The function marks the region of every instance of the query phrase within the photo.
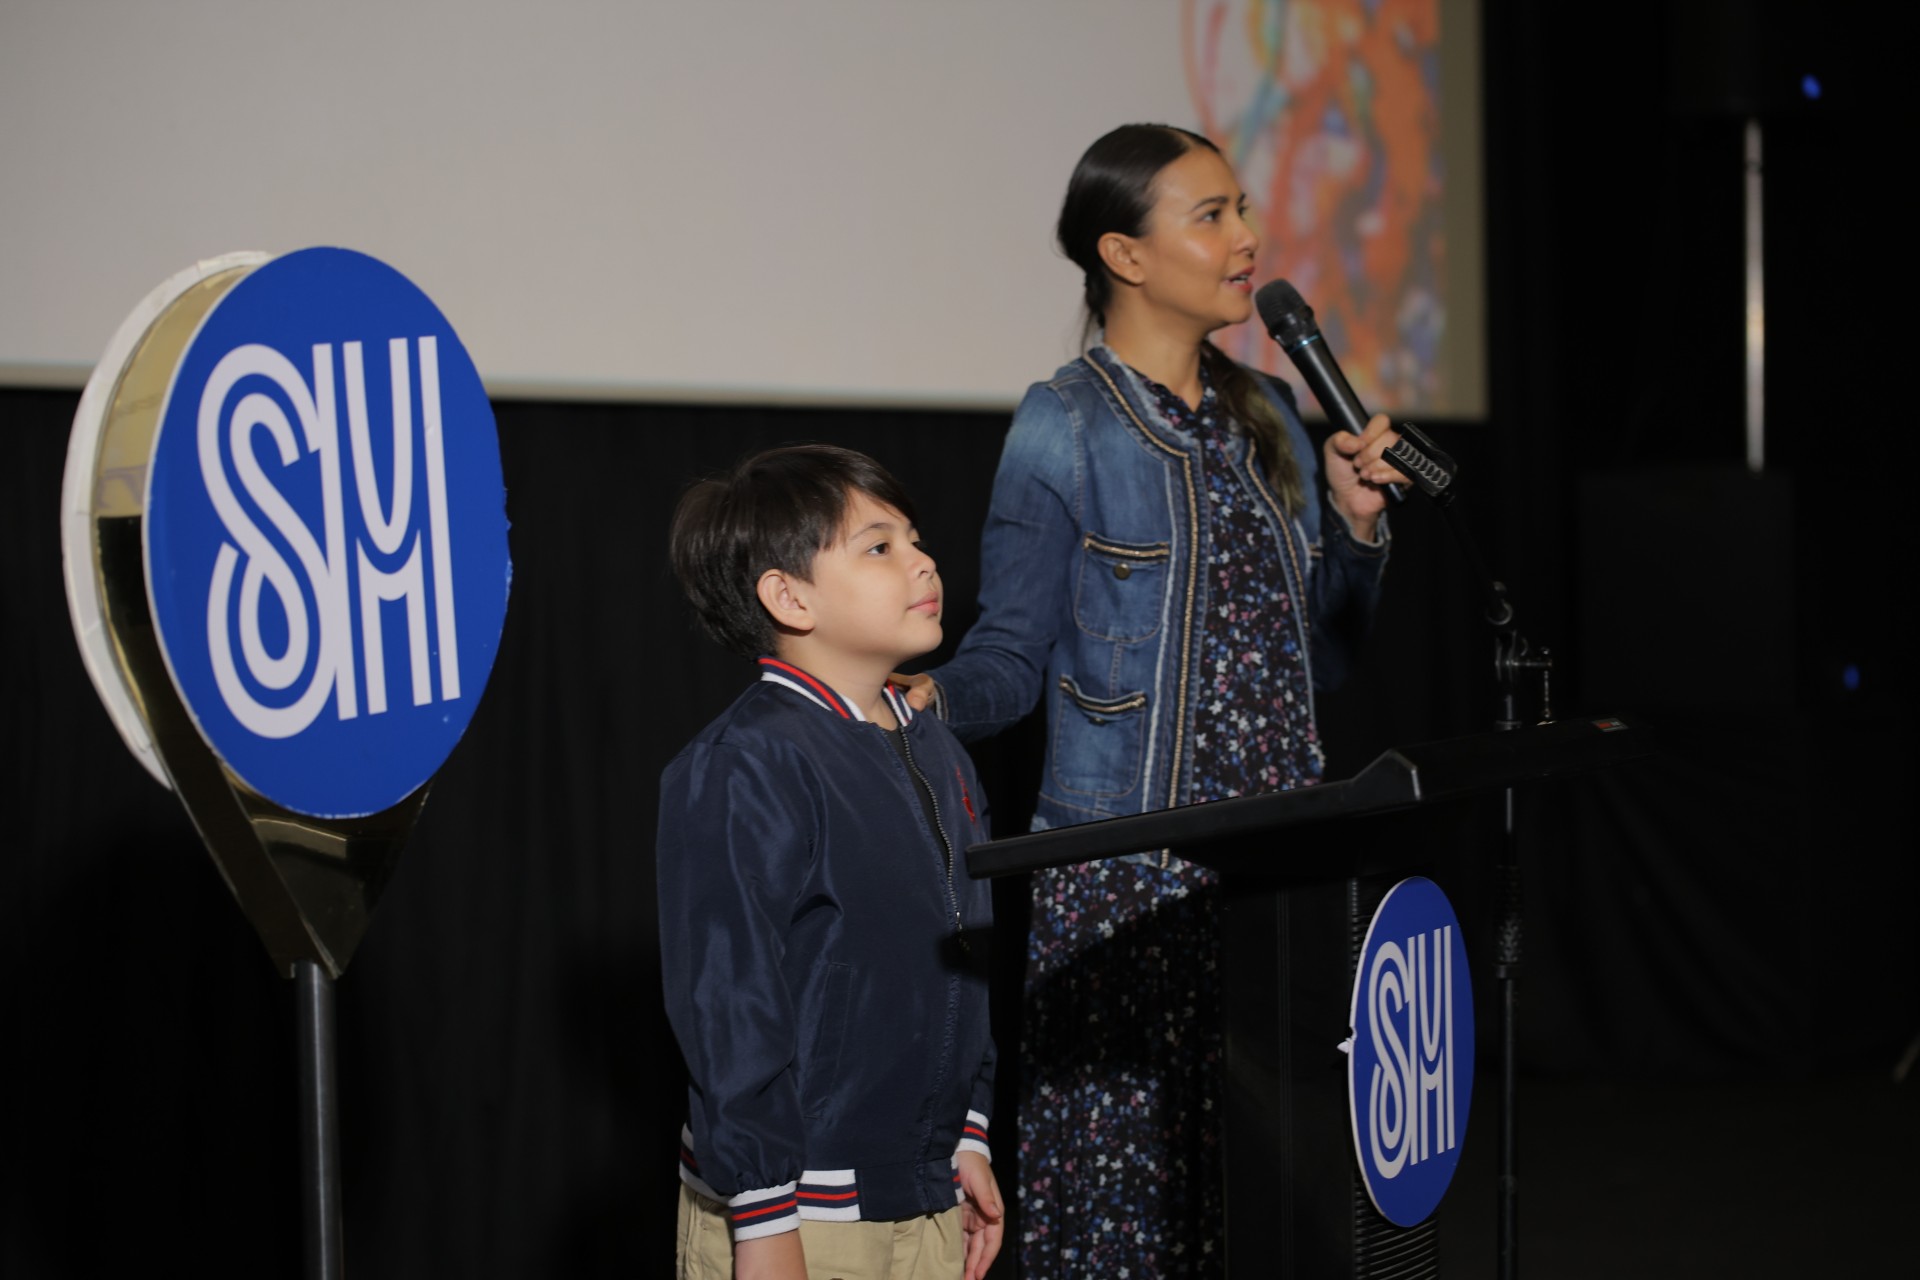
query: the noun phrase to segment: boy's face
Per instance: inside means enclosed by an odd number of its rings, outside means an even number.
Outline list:
[[[839,539],[815,555],[809,584],[800,585],[814,624],[811,634],[815,641],[848,656],[883,660],[890,665],[932,651],[942,641],[942,587],[934,560],[917,544],[917,532],[900,512],[859,491],[852,492]]]

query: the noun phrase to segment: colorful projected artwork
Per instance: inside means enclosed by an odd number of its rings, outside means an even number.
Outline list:
[[[1231,160],[1252,203],[1262,238],[1256,280],[1289,279],[1313,308],[1322,331],[1362,401],[1376,410],[1447,409],[1444,182],[1440,132],[1440,0],[1184,0],[1182,16],[1186,77],[1201,126]],[[1289,372],[1287,360],[1255,321],[1216,336],[1235,358],[1272,371]]]

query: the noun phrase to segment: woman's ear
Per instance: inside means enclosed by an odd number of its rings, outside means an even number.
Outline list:
[[[1117,232],[1108,232],[1097,241],[1097,252],[1102,262],[1115,277],[1128,284],[1139,285],[1144,279],[1144,271],[1141,265],[1138,242],[1133,238]]]
[[[756,584],[756,593],[761,603],[777,625],[789,631],[804,634],[814,629],[815,621],[807,604],[804,582],[778,569],[769,569],[761,575]]]

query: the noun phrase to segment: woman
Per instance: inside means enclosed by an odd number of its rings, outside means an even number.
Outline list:
[[[1381,416],[1361,436],[1335,432],[1317,462],[1286,387],[1234,364],[1207,340],[1213,331],[1249,318],[1257,239],[1232,170],[1207,138],[1163,125],[1126,125],[1095,142],[1075,168],[1057,225],[1061,249],[1084,273],[1089,324],[1101,341],[1023,398],[1005,445],[983,538],[981,616],[951,663],[910,683],[963,738],[981,738],[1016,722],[1047,696],[1049,737],[1035,829],[1316,782],[1323,770],[1312,691],[1336,683],[1372,611],[1386,554],[1383,485],[1401,478],[1380,456],[1396,439]],[[1020,1192],[1024,1273],[1032,1276],[1203,1275],[1221,1272],[1220,1067],[1214,874],[1159,851],[1035,876],[1023,1045]]]

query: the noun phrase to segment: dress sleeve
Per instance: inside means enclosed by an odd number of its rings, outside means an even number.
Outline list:
[[[1080,536],[1080,494],[1075,472],[1081,432],[1073,411],[1058,392],[1043,384],[1031,387],[1016,412],[1003,451],[982,536],[979,621],[968,631],[954,659],[931,673],[938,684],[936,710],[963,741],[982,739],[1011,726],[1036,706],[1070,589],[1075,548]]]
[[[663,773],[657,855],[663,981],[667,1014],[689,1069],[690,1174],[727,1205],[736,1241],[798,1228],[796,1186],[804,1164],[804,1137],[795,1073],[798,1020],[782,967],[792,915],[813,855],[814,823],[792,773],[740,748],[697,742]]]

